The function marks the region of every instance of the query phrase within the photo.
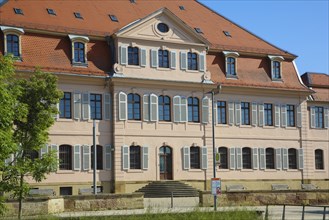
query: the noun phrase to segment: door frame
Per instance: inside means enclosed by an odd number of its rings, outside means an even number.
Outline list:
[[[164,145],[159,148],[158,160],[159,158],[159,177],[160,181],[172,180],[174,179],[173,176],[174,178],[173,172],[174,168],[173,170],[173,148],[167,145]],[[160,150],[161,148],[165,148],[163,149],[169,148],[171,152],[171,176],[170,176],[171,178],[166,177],[166,173],[167,173],[169,172],[165,172],[164,177],[164,178],[161,177],[162,173],[161,175],[161,157],[167,158],[165,157],[168,157],[163,155],[169,155],[167,154],[163,154],[159,152],[161,152]],[[168,167],[167,163],[165,162],[166,169]]]

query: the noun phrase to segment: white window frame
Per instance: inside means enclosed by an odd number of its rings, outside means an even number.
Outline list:
[[[18,36],[19,44],[19,56],[14,56],[19,60],[21,60],[22,56],[22,49],[21,36],[25,33],[23,29],[21,28],[6,26],[0,26],[0,28],[2,31],[4,35],[4,54],[7,54],[7,35],[12,34],[12,35],[16,35]]]
[[[281,56],[268,55],[268,57],[271,61],[270,65],[272,66],[270,66],[271,72],[271,77],[272,81],[281,81],[282,79],[282,61],[285,59]],[[280,64],[280,78],[276,78],[274,77],[273,64],[275,62],[279,62]]]
[[[236,78],[238,77],[238,73],[237,68],[238,67],[237,62],[237,58],[240,56],[238,52],[230,51],[223,51],[223,53],[225,57],[225,72],[226,78]],[[228,65],[227,67],[228,62],[228,58],[234,58],[235,60],[235,75],[229,74],[228,73]]]
[[[72,65],[77,66],[87,66],[88,62],[87,55],[87,43],[89,42],[89,38],[86,36],[75,35],[69,34],[68,37],[70,38],[71,42],[71,57]],[[84,44],[84,62],[75,62],[74,51],[74,43],[80,43]]]

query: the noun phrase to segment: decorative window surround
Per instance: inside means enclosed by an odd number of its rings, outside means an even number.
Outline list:
[[[89,42],[89,38],[85,36],[75,35],[70,35],[69,33],[68,37],[69,37],[71,41],[72,53],[72,58],[71,56],[72,61],[72,65],[75,66],[88,66],[87,53],[87,43]],[[75,59],[75,43],[82,43],[84,46],[84,62],[76,62]]]
[[[21,28],[6,26],[0,26],[0,28],[4,34],[4,53],[6,54],[8,53],[7,42],[7,35],[16,35],[18,38],[18,54],[14,55],[14,57],[18,60],[22,60],[21,36],[22,35],[25,33],[23,29]]]
[[[223,53],[225,57],[225,67],[226,77],[229,78],[238,78],[237,75],[238,75],[237,70],[237,58],[239,57],[239,53],[238,52],[228,51],[223,51]],[[234,69],[232,73],[232,67],[228,65],[233,65]],[[232,57],[234,62],[232,64]]]
[[[281,56],[277,56],[269,55],[268,56],[271,61],[271,77],[273,81],[281,81],[282,79],[282,64],[281,62],[285,59]],[[274,70],[277,68],[279,68],[278,70]],[[277,66],[278,64],[280,66]],[[276,63],[277,65],[275,65]]]

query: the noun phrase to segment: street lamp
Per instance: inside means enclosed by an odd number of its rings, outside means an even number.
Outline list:
[[[94,146],[93,153],[93,162],[94,160],[93,166],[94,164],[93,171],[93,192],[96,196],[97,192],[96,177],[96,165],[97,155],[96,138],[95,126],[96,128],[95,118],[93,121],[93,148]]]

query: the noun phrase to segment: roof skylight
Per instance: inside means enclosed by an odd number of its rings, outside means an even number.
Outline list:
[[[83,19],[82,15],[78,12],[74,12],[75,17],[81,19]]]
[[[118,22],[118,18],[114,15],[112,15],[110,14],[109,16],[112,21],[117,22]]]
[[[199,28],[194,28],[197,33],[203,34],[203,31]]]
[[[19,14],[24,15],[23,12],[23,10],[19,8],[14,8],[14,10],[15,14]]]
[[[47,8],[47,10],[48,14],[52,15],[56,15],[56,13],[53,9]]]
[[[224,36],[231,37],[232,37],[230,33],[231,32],[225,31],[222,32],[226,35]]]
[[[180,11],[181,10],[185,10],[185,7],[183,6],[179,6]]]

